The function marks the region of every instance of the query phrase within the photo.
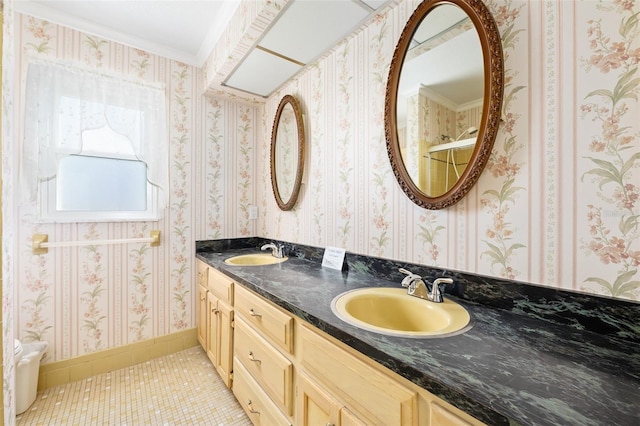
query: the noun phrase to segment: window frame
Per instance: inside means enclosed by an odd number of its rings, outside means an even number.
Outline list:
[[[52,178],[38,182],[38,222],[45,223],[77,223],[155,221],[159,221],[158,206],[158,188],[149,182],[146,174],[146,210],[95,210],[91,211],[69,210],[61,210],[57,208],[58,175],[61,161],[58,161],[55,174]],[[83,157],[96,157],[117,160],[130,160],[144,162],[132,154],[92,150],[84,151],[76,154],[67,153],[64,158],[73,155]],[[60,116],[54,122],[56,132],[61,124]]]

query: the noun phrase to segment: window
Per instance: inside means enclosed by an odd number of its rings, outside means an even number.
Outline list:
[[[44,221],[64,222],[118,220],[157,220],[157,189],[148,182],[146,164],[135,157],[130,142],[107,127],[96,130],[83,132],[83,149],[80,154],[73,154],[63,157],[58,163],[58,169],[55,177],[41,183],[40,194],[40,219]]]
[[[74,155],[63,158],[60,162],[56,181],[56,211],[88,211],[92,212],[107,211],[145,211],[148,205],[147,198],[146,165],[141,161],[95,157],[80,155]]]
[[[40,194],[40,219],[44,221],[67,222],[85,222],[111,220],[157,220],[157,189],[148,182],[147,165],[136,157],[132,143],[129,139],[113,130],[107,124],[99,129],[81,131],[81,150],[78,154],[73,153],[73,148],[61,144],[59,150],[70,154],[59,159],[55,177],[41,183]],[[60,115],[57,125],[61,140],[69,140],[63,136],[67,129],[72,128],[77,115],[69,112],[78,110],[83,103],[85,108],[98,110],[102,107],[95,102],[82,102],[79,98],[61,97],[59,110],[67,112]],[[112,116],[127,117],[129,122],[138,122],[133,126],[138,126],[143,117],[141,111],[113,106],[109,106]]]
[[[159,89],[110,77],[49,64],[30,64],[27,80],[27,107],[25,115],[25,135],[22,171],[23,180],[29,185],[28,194],[38,202],[39,220],[49,222],[72,222],[158,220],[164,206],[163,191],[166,187],[168,171],[165,106],[164,92]]]

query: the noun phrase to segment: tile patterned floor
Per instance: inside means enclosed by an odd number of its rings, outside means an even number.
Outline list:
[[[247,426],[252,425],[230,390],[226,388],[202,348],[198,346],[144,363],[112,372],[99,375],[84,380],[50,388],[38,393],[35,402],[27,411],[16,418],[16,425],[65,425],[182,425]]]

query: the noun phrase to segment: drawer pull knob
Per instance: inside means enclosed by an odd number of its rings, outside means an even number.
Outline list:
[[[254,317],[259,317],[260,319],[262,315],[258,313],[255,312],[253,308],[251,308],[249,312],[250,312],[250,315]]]
[[[257,359],[254,358],[253,352],[250,351],[248,355],[249,359],[254,362],[260,363],[261,365],[261,360]]]
[[[214,308],[213,307],[211,311],[212,313],[217,315],[219,311],[218,309]]]
[[[250,399],[248,402],[248,406],[250,413],[254,414],[258,414],[259,416],[260,412],[258,411],[253,409],[252,405],[252,401]]]

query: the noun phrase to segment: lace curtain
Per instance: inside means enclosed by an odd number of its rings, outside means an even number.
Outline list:
[[[32,201],[36,199],[39,183],[55,177],[60,159],[64,156],[83,152],[83,132],[108,127],[129,140],[136,157],[147,165],[147,180],[159,189],[159,212],[165,207],[168,181],[166,98],[162,89],[99,74],[95,72],[49,63],[32,63],[27,70],[22,171],[22,181],[29,187],[24,189]]]

